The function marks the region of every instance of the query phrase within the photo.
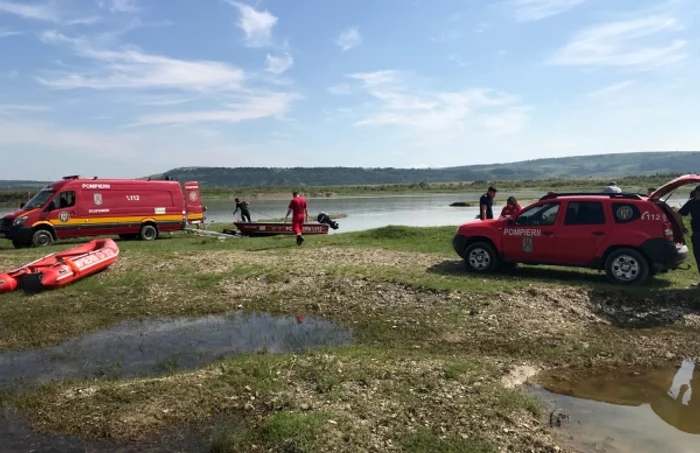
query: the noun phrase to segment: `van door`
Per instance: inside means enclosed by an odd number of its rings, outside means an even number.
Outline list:
[[[184,183],[185,189],[185,207],[188,223],[193,224],[199,224],[204,222],[204,211],[201,200],[199,185],[197,181],[189,181]]]
[[[58,238],[75,237],[80,236],[81,232],[81,219],[79,215],[79,206],[78,193],[74,190],[65,190],[58,193],[46,208],[46,214],[47,219],[55,228]]]

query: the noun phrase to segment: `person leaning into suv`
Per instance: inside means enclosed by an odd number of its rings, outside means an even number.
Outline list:
[[[500,218],[512,217],[523,209],[518,203],[515,197],[511,196],[507,199],[506,206],[503,207],[501,213]]]
[[[497,191],[496,187],[490,186],[485,194],[481,196],[479,204],[479,217],[481,220],[492,219],[494,218],[493,213],[493,201],[496,195]]]
[[[691,216],[691,233],[692,231],[691,241],[693,248],[694,255],[699,272],[700,270],[700,185],[692,192],[693,197],[687,201],[684,205],[678,212],[681,216]]]

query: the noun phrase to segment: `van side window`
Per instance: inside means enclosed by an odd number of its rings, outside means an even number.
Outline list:
[[[628,223],[637,220],[641,217],[641,213],[637,206],[633,204],[617,203],[611,203],[613,218],[616,223],[621,224]]]
[[[604,225],[606,222],[602,203],[598,202],[570,202],[568,205],[564,224],[568,226],[585,225]]]
[[[58,201],[58,209],[73,207],[75,204],[76,199],[75,198],[75,191],[64,191],[66,192],[61,192],[57,198],[54,202]]]

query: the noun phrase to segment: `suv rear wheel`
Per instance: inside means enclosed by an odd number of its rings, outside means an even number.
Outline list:
[[[494,271],[498,265],[498,255],[492,246],[486,242],[480,241],[470,245],[465,249],[464,259],[467,270],[471,272],[482,273],[489,273]]]
[[[616,250],[609,254],[605,264],[605,269],[608,277],[612,282],[631,285],[641,284],[650,276],[650,268],[647,259],[640,253],[634,249],[626,248]]]

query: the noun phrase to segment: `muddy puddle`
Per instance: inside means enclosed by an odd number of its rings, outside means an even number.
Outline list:
[[[56,346],[36,350],[0,352],[0,387],[30,382],[69,379],[83,379],[99,377],[118,378],[132,378],[200,367],[218,359],[241,353],[267,353],[300,352],[308,349],[345,344],[352,342],[352,332],[325,320],[306,317],[276,317],[266,314],[245,315],[235,314],[228,316],[212,316],[195,319],[166,319],[120,323],[110,328],[69,340]]]
[[[236,314],[229,316],[212,316],[195,319],[166,319],[120,323],[110,328],[69,340],[56,346],[35,350],[0,353],[0,388],[15,385],[64,379],[83,379],[96,377],[131,378],[199,367],[216,360],[242,353],[268,353],[301,352],[313,348],[347,344],[353,340],[351,331],[327,321],[303,316],[291,317],[276,317],[266,314],[245,315]],[[205,452],[209,443],[211,426],[201,427],[187,427],[162,434],[150,442],[139,444],[117,445],[105,442],[86,443],[70,436],[48,436],[35,433],[22,415],[0,408],[0,451],[4,453],[50,453],[89,452],[93,453],[172,452]]]
[[[665,369],[597,373],[548,372],[537,376],[527,390],[540,397],[548,406],[550,413],[550,421],[569,448],[582,452],[641,453],[700,453],[700,366],[691,361],[685,361],[678,366]]]

